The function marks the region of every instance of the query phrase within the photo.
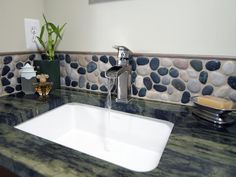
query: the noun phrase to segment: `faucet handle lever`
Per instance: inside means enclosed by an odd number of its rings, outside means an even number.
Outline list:
[[[118,49],[116,50],[121,50],[130,51],[127,47],[123,46],[114,45],[113,48]]]
[[[118,55],[117,53],[118,57],[119,59],[120,57],[120,60],[126,59],[126,60],[130,58],[130,54],[132,53],[131,50],[124,46],[119,46],[116,45],[112,47],[118,50]]]

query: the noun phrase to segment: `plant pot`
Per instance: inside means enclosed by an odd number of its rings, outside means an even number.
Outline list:
[[[48,82],[53,82],[53,86],[52,89],[56,89],[60,88],[60,61],[58,60],[34,60],[34,63],[35,69],[37,72],[37,74],[48,74],[49,76]]]

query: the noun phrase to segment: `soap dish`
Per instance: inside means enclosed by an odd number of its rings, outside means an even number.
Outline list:
[[[194,96],[196,97],[192,97],[191,99],[195,106],[195,108],[192,112],[194,115],[198,117],[206,120],[213,123],[222,125],[229,124],[230,124],[234,123],[236,116],[236,107],[235,103],[232,109],[218,109],[210,107],[200,104],[197,101],[197,97],[199,96]]]

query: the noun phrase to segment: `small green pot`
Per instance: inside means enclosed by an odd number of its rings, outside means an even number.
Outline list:
[[[48,74],[49,76],[48,82],[53,82],[53,88],[51,89],[56,89],[60,88],[60,61],[58,60],[34,60],[34,63],[35,69],[37,72],[37,74]]]

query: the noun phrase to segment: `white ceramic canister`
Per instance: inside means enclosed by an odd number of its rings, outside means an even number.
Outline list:
[[[37,79],[36,81],[36,71],[34,71],[34,67],[27,63],[26,65],[22,67],[20,71],[21,77],[21,81],[22,91],[26,94],[31,94],[35,93],[34,87],[33,84],[36,83]]]

